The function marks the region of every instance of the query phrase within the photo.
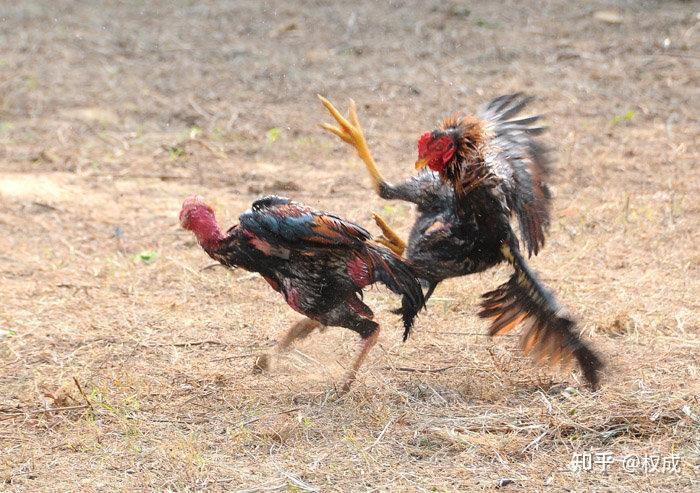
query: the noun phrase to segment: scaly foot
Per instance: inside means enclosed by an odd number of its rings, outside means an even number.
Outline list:
[[[403,256],[405,250],[407,246],[405,242],[400,237],[386,222],[382,217],[375,213],[373,213],[373,218],[378,227],[382,230],[383,235],[374,240],[390,249],[399,256]]]
[[[326,123],[320,125],[324,130],[337,136],[343,141],[352,145],[356,150],[358,154],[365,164],[368,171],[372,178],[375,189],[378,193],[381,185],[384,180],[377,168],[373,158],[370,152],[361,126],[358,120],[355,102],[351,99],[349,105],[348,118],[343,117],[330,101],[322,96],[318,95],[320,100],[338,124],[337,126]]]

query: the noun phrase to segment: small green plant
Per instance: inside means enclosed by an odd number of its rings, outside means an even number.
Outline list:
[[[475,24],[479,27],[489,29],[493,29],[497,27],[497,24],[494,23],[486,20],[482,18],[478,18],[476,19],[475,20]]]
[[[386,204],[382,206],[382,210],[385,215],[392,215],[396,210],[396,206]]]
[[[156,261],[157,255],[157,250],[144,250],[136,255],[134,258],[135,261],[140,261],[145,264],[151,264]]]
[[[222,142],[226,140],[226,136],[224,131],[220,128],[217,127],[213,129],[212,134],[212,138],[213,140],[218,142]]]
[[[272,144],[279,139],[279,138],[281,134],[281,129],[277,127],[274,127],[269,129],[266,133],[267,142],[268,144]]]
[[[309,147],[314,145],[315,144],[313,139],[312,138],[308,136],[303,136],[305,137],[299,137],[294,143],[298,146],[305,147]]]
[[[624,122],[628,122],[632,120],[635,116],[635,112],[630,110],[625,113],[626,114],[620,115],[615,115],[612,120],[612,125],[617,125]]]
[[[354,444],[358,441],[355,435],[352,430],[345,430],[343,434],[342,440],[352,444]]]
[[[15,331],[11,329],[0,329],[0,340],[6,339],[12,337],[16,335],[16,331]]]
[[[174,160],[181,158],[185,156],[185,150],[183,147],[179,146],[175,145],[177,146],[172,146],[168,147],[168,149],[169,157]]]
[[[194,140],[195,139],[199,137],[202,133],[202,129],[196,126],[193,126],[190,130],[189,134],[189,138]]]
[[[35,90],[38,86],[38,82],[36,78],[35,77],[30,75],[27,75],[22,77],[23,83],[24,81],[25,88],[27,91],[31,91]]]
[[[206,464],[206,460],[205,459],[201,453],[195,450],[192,454],[191,458],[192,462],[198,469],[202,470]]]

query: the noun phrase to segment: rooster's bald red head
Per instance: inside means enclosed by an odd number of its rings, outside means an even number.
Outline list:
[[[197,195],[186,198],[183,203],[179,216],[181,226],[185,229],[192,230],[196,219],[199,216],[205,216],[214,215],[212,208],[205,202],[202,196]]]

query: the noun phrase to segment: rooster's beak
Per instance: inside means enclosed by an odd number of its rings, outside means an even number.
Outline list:
[[[424,158],[420,159],[418,159],[415,164],[415,168],[418,170],[422,169],[426,167],[428,163],[428,159]]]

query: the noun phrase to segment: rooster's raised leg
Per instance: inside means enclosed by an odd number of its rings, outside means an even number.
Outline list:
[[[306,318],[297,322],[291,326],[278,343],[274,350],[274,354],[279,354],[287,351],[295,341],[304,339],[309,335],[317,328],[321,328],[324,326],[321,323],[309,318]],[[256,358],[254,365],[254,372],[258,373],[270,370],[273,355],[269,353],[264,353]]]
[[[323,129],[337,136],[345,142],[353,146],[364,163],[372,179],[375,190],[379,195],[382,186],[385,182],[384,179],[377,169],[376,164],[370,152],[357,116],[355,101],[350,100],[348,119],[344,118],[329,100],[319,95],[319,99],[339,125],[335,126],[326,123],[320,124]]]
[[[371,177],[374,189],[380,197],[387,199],[395,199],[412,200],[410,186],[406,192],[386,182],[378,170],[375,162],[370,152],[361,126],[358,119],[355,102],[350,100],[348,115],[348,119],[342,116],[329,100],[319,95],[319,99],[339,125],[337,127],[326,123],[320,124],[323,129],[337,136],[345,142],[353,146],[364,163]],[[392,230],[382,218],[375,214],[373,218],[384,234],[381,238],[377,238],[377,242],[382,244],[401,256],[406,248],[406,243]]]

